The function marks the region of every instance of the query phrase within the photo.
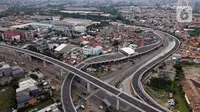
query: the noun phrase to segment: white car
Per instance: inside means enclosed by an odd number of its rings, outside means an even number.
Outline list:
[[[99,109],[103,110],[103,106],[99,106]]]

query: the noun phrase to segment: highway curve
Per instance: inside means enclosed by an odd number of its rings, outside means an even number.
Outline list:
[[[70,111],[71,112],[76,112],[75,108],[71,99],[71,84],[75,75],[74,76],[71,72],[67,77],[66,75],[64,82],[63,80],[62,90],[61,94],[63,106],[64,111],[66,112]],[[128,57],[124,57],[122,54],[118,53],[113,53],[109,55],[109,54],[102,55],[94,57],[89,59],[84,62],[80,63],[83,64],[85,63],[90,64],[99,63],[112,61],[113,60],[121,60],[125,58],[126,58]],[[154,49],[158,46],[160,46],[162,44],[163,40],[159,35],[158,38],[158,42],[157,42],[154,44],[138,48],[137,50],[136,48],[136,52],[139,54],[144,54],[145,52],[143,51],[146,51]],[[77,68],[81,68],[83,66],[78,65]],[[120,94],[121,97],[124,97],[123,94]],[[129,99],[130,95],[129,97],[125,96]]]
[[[121,100],[131,105],[132,106],[136,107],[142,110],[142,111],[151,112],[158,112],[159,110],[146,103],[144,103],[136,98],[130,96],[124,93],[108,84],[86,73],[80,70],[79,69],[69,65],[60,61],[44,55],[24,49],[23,49],[16,47],[8,45],[2,44],[0,44],[0,48],[1,47],[5,49],[9,49],[18,52],[26,54],[30,56],[36,57],[40,59],[53,64],[59,67],[65,71],[69,71],[74,74],[78,76],[79,77],[83,78],[84,80],[88,81],[92,84],[110,93],[111,93],[116,96]],[[143,52],[146,53],[151,52],[151,51],[156,49],[157,47],[161,47],[159,46],[158,46],[154,49],[147,51]],[[64,94],[64,91],[61,92]],[[72,75],[71,78],[72,79],[73,79]],[[69,111],[71,111],[70,109]],[[70,77],[69,78],[70,80]],[[69,101],[68,102],[69,104]]]
[[[29,56],[32,56],[42,60],[48,62],[57,66],[65,71],[68,71],[87,81],[101,89],[110,93],[114,96],[118,97],[118,99],[123,101],[127,103],[132,106],[144,111],[153,112],[159,112],[159,110],[153,107],[152,106],[145,103],[144,103],[136,98],[132,97],[128,96],[130,95],[125,94],[121,91],[106,83],[93,76],[90,75],[80,70],[79,69],[65,63],[50,57],[46,56],[42,54],[38,53],[28,50],[12,46],[4,44],[0,44],[0,47],[6,49],[13,50],[11,51],[19,52],[25,54]],[[151,51],[146,51],[149,52]],[[127,100],[128,99],[130,100]]]
[[[180,41],[176,38],[170,35],[160,31],[157,31],[158,33],[167,38],[173,38],[174,42],[175,40],[175,45],[169,52],[164,55],[166,56],[162,56],[153,61],[145,66],[141,68],[137,71],[136,72],[133,76],[132,79],[132,86],[136,95],[142,100],[148,104],[153,106],[158,109],[164,112],[170,110],[168,110],[155,102],[144,90],[142,86],[141,80],[143,80],[141,79],[146,77],[144,76],[146,72],[147,72],[151,70],[151,68],[152,68],[159,63],[164,60],[168,57],[178,49],[180,45]]]

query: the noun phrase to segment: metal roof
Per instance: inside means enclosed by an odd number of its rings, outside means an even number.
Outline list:
[[[125,47],[120,50],[122,50],[128,54],[131,55],[135,53],[135,49],[134,51],[133,49],[128,47]]]

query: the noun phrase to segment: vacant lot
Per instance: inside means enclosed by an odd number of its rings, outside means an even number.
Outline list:
[[[187,67],[183,67],[183,68],[185,75],[185,79],[189,79],[190,80],[191,79],[200,83],[200,66],[185,66]]]

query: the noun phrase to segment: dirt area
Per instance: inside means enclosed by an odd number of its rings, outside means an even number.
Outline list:
[[[149,94],[147,95],[149,95],[159,104],[160,104],[165,107],[168,107],[167,100],[168,102],[168,93],[167,93],[163,91],[155,91],[150,88],[146,86],[144,86],[145,91]]]
[[[165,63],[160,64],[160,66],[156,68],[154,72],[153,73],[152,77],[162,77],[167,78],[171,80],[175,80],[174,79],[176,73],[174,68],[173,67],[173,63],[169,62],[165,62]]]
[[[95,71],[85,71],[88,73],[101,79],[108,79],[108,77],[113,77],[112,73],[117,72],[115,71],[123,69],[124,65],[124,63],[115,63],[117,64],[103,65],[99,67],[91,67],[89,68],[96,69]]]
[[[196,66],[186,66],[188,67],[183,67],[183,68],[185,75],[185,79],[191,79],[198,82],[199,84],[200,82],[200,67]]]
[[[53,79],[51,80],[51,84],[54,88],[55,87],[56,90],[59,91],[61,89],[60,82],[56,81],[58,80]]]

